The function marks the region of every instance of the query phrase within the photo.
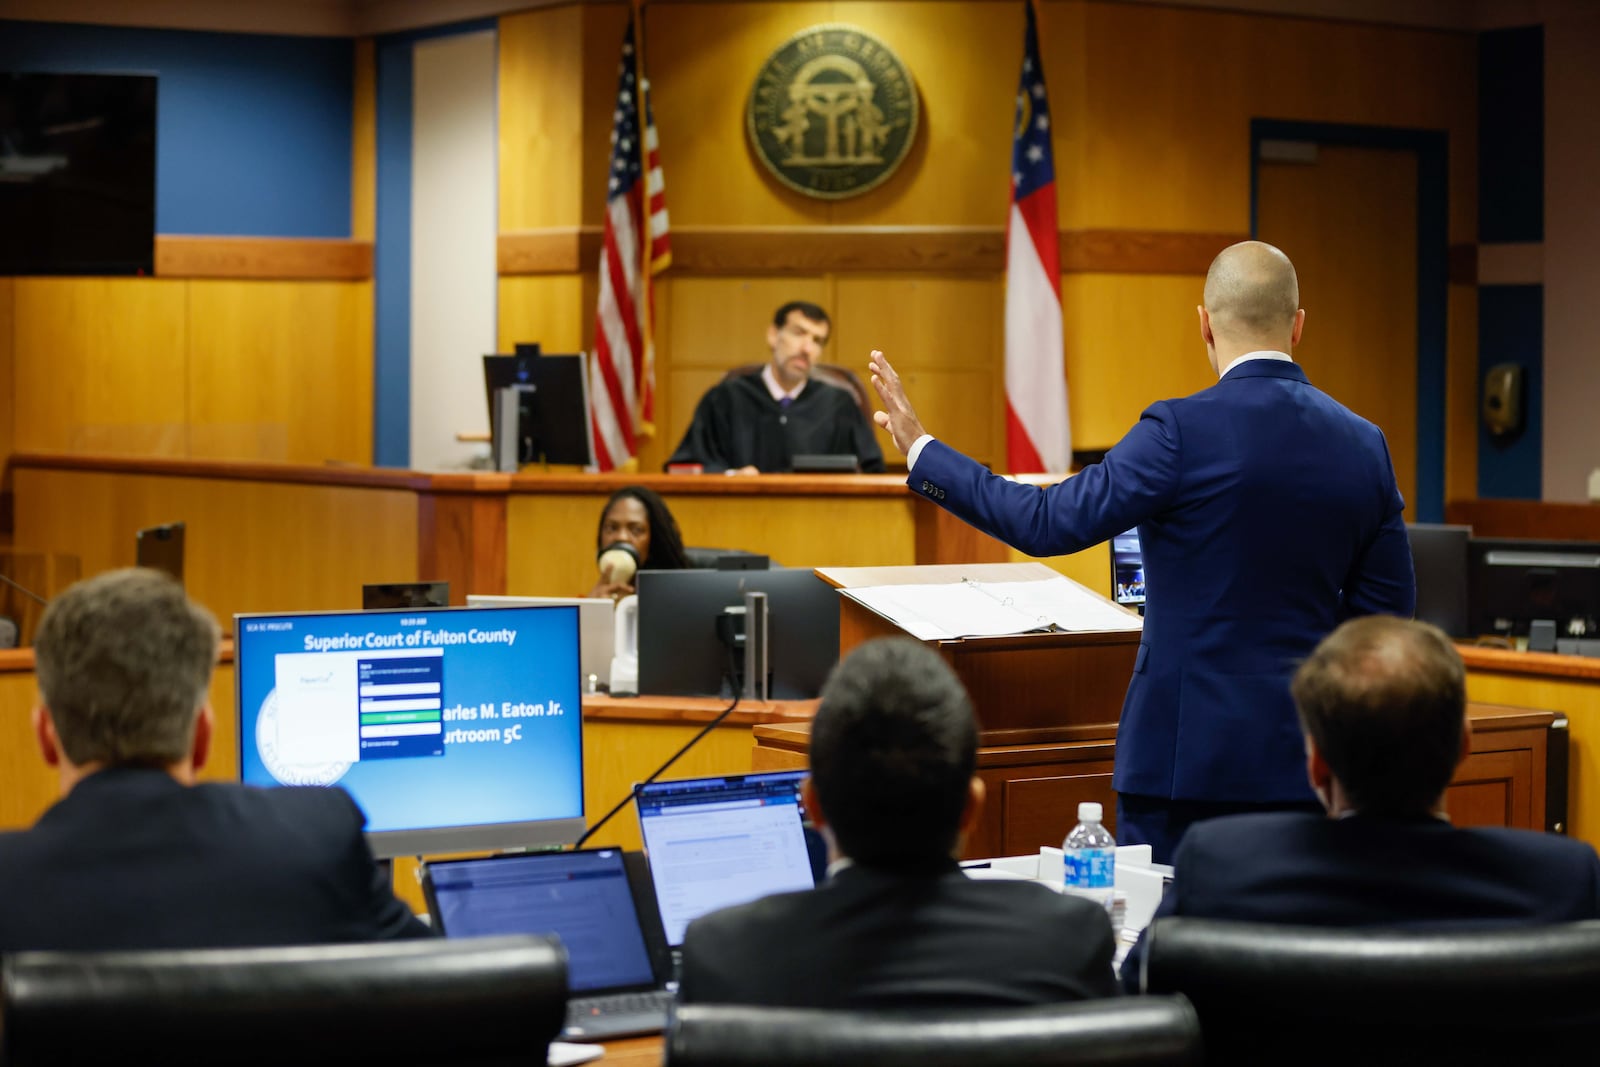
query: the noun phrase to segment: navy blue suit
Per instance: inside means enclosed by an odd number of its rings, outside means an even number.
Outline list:
[[[32,949],[89,950],[224,947],[350,942],[426,936],[431,933],[394,894],[363,838],[364,815],[341,788],[260,789],[217,782],[186,787],[159,769],[112,768],[84,778],[28,831],[0,834],[0,953]]]
[[[1103,906],[1023,881],[970,880],[952,861],[931,872],[900,873],[856,865],[842,869],[812,890],[774,895],[703,916],[689,924],[684,941],[679,997],[682,1001],[857,1009],[999,1006],[1040,1004],[1113,995],[1118,991],[1111,963],[1115,943]]]
[[[1121,715],[1113,787],[1120,793],[1173,800],[1259,804],[1315,802],[1306,780],[1304,749],[1287,683],[1298,662],[1344,618],[1368,613],[1412,614],[1416,590],[1400,498],[1383,433],[1311,385],[1297,364],[1259,358],[1237,366],[1216,385],[1191,396],[1155,403],[1101,462],[1045,490],[1003,479],[936,441],[925,446],[907,483],[974,526],[1034,556],[1074,553],[1137,525],[1141,537],[1148,598],[1143,636]]]
[[[1401,819],[1354,815],[1341,819],[1284,813],[1220,818],[1192,826],[1177,849],[1175,877],[1154,917],[1182,915],[1256,922],[1343,927],[1372,926],[1417,928],[1483,924],[1550,923],[1600,918],[1600,858],[1588,844],[1561,836],[1500,828],[1456,828],[1434,817]],[[1122,967],[1126,979],[1136,980],[1143,940]]]

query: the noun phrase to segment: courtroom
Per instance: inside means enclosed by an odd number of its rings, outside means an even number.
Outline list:
[[[0,0],[0,1067],[136,1060],[734,1065],[1574,1063],[1600,1051],[1600,575],[1599,210],[1600,2],[1577,0]]]

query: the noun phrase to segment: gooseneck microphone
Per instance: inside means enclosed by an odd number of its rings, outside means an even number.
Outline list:
[[[49,600],[17,582],[4,574],[0,572],[0,582],[15,589],[42,606],[48,606]]]
[[[742,698],[742,690],[736,685],[732,702],[715,716],[696,734],[675,753],[644,779],[634,785],[622,799],[597,822],[587,829],[574,845],[573,849],[580,849],[595,833],[635,799],[640,789],[654,782],[697,743],[725,720],[740,705]],[[730,677],[733,673],[732,653],[730,649]]]

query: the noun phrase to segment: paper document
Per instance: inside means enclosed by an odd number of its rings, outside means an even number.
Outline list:
[[[1116,631],[1141,629],[1142,620],[1097,597],[1063,577],[1036,581],[987,583],[964,580],[957,583],[922,585],[891,585],[840,589],[843,593],[923,640],[944,640],[1050,631]]]

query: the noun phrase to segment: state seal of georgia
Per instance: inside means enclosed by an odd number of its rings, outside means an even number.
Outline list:
[[[885,43],[863,30],[849,25],[816,25],[797,34],[771,54],[756,77],[747,105],[747,132],[753,151],[772,175],[785,186],[809,196],[824,199],[843,199],[863,193],[886,181],[903,162],[915,138],[918,122],[918,93],[909,69]]]

